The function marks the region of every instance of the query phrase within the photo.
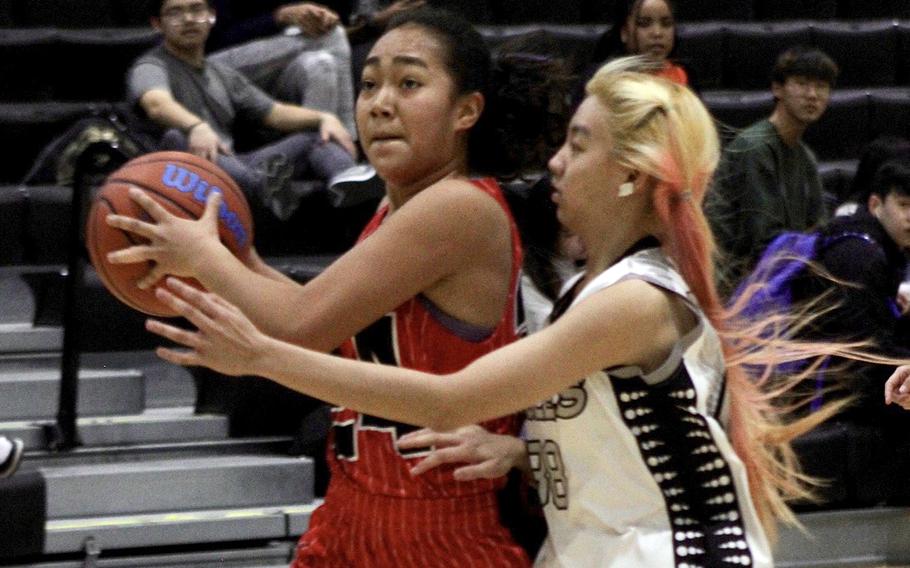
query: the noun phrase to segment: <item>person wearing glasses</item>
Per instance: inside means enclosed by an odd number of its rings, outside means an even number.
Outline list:
[[[207,0],[161,0],[152,4],[150,24],[162,34],[162,43],[139,57],[128,73],[127,83],[128,99],[138,113],[162,131],[161,149],[187,151],[215,162],[234,178],[254,204],[258,203],[280,220],[286,220],[296,211],[302,197],[337,174],[354,166],[357,152],[351,134],[335,114],[275,100],[230,66],[205,58],[205,44],[217,16]],[[249,136],[237,136],[239,126],[254,126],[288,135],[256,148]]]
[[[826,216],[816,158],[802,138],[809,126],[819,120],[825,111],[838,73],[838,65],[821,50],[797,47],[786,50],[779,55],[771,75],[775,105],[771,116],[755,123],[740,132],[725,149],[712,189],[706,197],[707,214],[719,248],[725,255],[722,266],[726,285],[733,289],[737,281],[750,271],[766,246],[776,236],[785,230],[806,231],[825,221]]]

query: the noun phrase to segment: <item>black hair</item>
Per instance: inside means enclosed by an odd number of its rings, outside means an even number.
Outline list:
[[[894,159],[900,159],[910,164],[910,140],[900,136],[892,135],[884,135],[876,138],[865,147],[861,155],[849,189],[849,199],[853,200],[865,207],[872,190],[874,177],[879,169],[884,163]]]
[[[425,7],[399,13],[389,23],[386,31],[409,25],[423,27],[433,34],[445,51],[444,60],[455,85],[457,96],[478,91],[485,97],[485,108],[479,120],[469,133],[468,146],[468,166],[473,173],[512,178],[529,172],[540,171],[562,142],[571,109],[568,96],[571,79],[565,61],[547,55],[503,49],[495,59],[483,38],[469,22],[459,15],[437,8]]]
[[[870,195],[875,194],[884,200],[889,194],[897,194],[903,196],[910,196],[910,163],[902,159],[892,159],[883,163],[878,169],[874,175],[870,189]]]
[[[771,79],[773,83],[782,84],[790,77],[799,76],[822,81],[833,87],[839,74],[839,68],[832,58],[819,49],[805,46],[796,46],[785,50],[778,57],[771,73]]]
[[[644,0],[617,0],[613,5],[612,13],[610,18],[611,26],[600,38],[593,52],[592,63],[600,63],[619,56],[630,55],[622,41],[621,34],[623,28],[630,17],[638,15]],[[673,57],[676,51],[678,43],[678,26],[675,26],[673,48],[668,56]],[[673,0],[664,0],[674,18],[676,12]]]
[[[553,190],[548,174],[533,183],[518,182],[503,185],[503,192],[508,202],[520,234],[524,255],[523,270],[542,294],[551,300],[556,300],[562,285],[562,280],[555,267],[554,260],[560,253],[559,248],[561,226],[556,215],[556,207],[551,198]]]
[[[161,11],[164,5],[167,0],[150,0],[146,2],[147,12],[148,18],[159,18],[161,15]],[[211,8],[212,6],[212,0],[204,0],[207,5]]]

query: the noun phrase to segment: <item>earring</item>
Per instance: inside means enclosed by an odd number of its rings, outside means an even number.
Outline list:
[[[633,194],[635,190],[634,184],[630,180],[620,185],[618,189],[618,197],[625,197],[629,196]]]

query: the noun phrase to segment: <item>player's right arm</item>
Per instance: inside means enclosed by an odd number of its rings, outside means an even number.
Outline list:
[[[498,256],[504,247],[509,248],[507,216],[497,202],[464,181],[445,180],[421,192],[385,220],[382,226],[305,285],[269,277],[250,268],[235,257],[217,238],[217,199],[211,199],[201,220],[187,220],[170,214],[140,190],[130,194],[156,221],[150,224],[130,217],[111,215],[107,223],[149,240],[150,244],[131,247],[111,254],[109,260],[115,263],[154,262],[154,267],[140,283],[141,288],[156,285],[165,275],[190,276],[239,307],[263,333],[313,349],[328,352],[410,298],[446,284]],[[489,321],[470,321],[479,325],[494,325]],[[501,313],[501,304],[496,311],[496,321]]]

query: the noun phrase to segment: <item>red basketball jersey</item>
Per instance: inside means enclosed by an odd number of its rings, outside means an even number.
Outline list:
[[[458,371],[479,357],[515,340],[519,336],[516,305],[522,257],[520,238],[508,206],[496,181],[486,178],[472,181],[475,186],[495,199],[509,216],[512,245],[512,265],[509,296],[498,324],[493,330],[477,328],[446,314],[421,295],[410,299],[366,328],[342,346],[342,354],[347,357],[440,374]],[[423,498],[458,497],[493,491],[504,485],[504,479],[461,482],[454,480],[452,473],[454,466],[440,467],[414,478],[408,471],[429,450],[404,453],[396,449],[398,437],[418,428],[358,413],[346,408],[334,408],[328,456],[333,481],[340,476],[364,492],[392,497]],[[483,426],[493,433],[516,434],[520,424],[517,415],[487,421]],[[362,241],[379,228],[388,211],[387,207],[382,207],[360,235]]]

